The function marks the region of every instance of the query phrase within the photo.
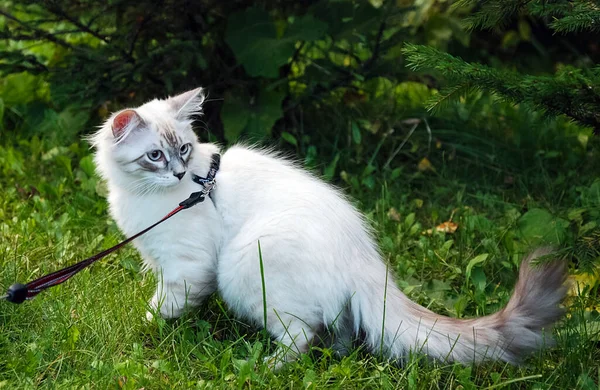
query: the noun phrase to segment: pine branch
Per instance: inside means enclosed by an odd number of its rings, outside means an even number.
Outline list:
[[[465,20],[469,29],[496,29],[501,28],[511,21],[516,15],[526,13],[542,18],[553,18],[554,20],[548,23],[551,28],[560,33],[568,33],[580,31],[600,31],[600,2],[596,0],[556,0],[552,1],[544,0],[486,0],[482,1],[472,0],[459,0],[452,6],[456,8],[462,7],[473,8],[477,11]]]
[[[598,268],[595,265],[600,255],[600,229],[596,228],[584,236],[577,239],[570,251],[570,255],[578,261],[579,268],[584,271],[590,273],[594,273],[598,272]]]
[[[457,100],[460,96],[465,96],[477,89],[467,83],[465,84],[457,84],[448,88],[445,88],[440,91],[439,94],[432,97],[431,100],[426,103],[426,107],[428,111],[432,112],[436,112],[442,110],[446,106],[453,101]]]
[[[541,18],[554,17],[561,17],[571,12],[573,6],[572,2],[560,0],[561,1],[553,2],[541,1],[529,3],[528,9],[532,16],[536,16]]]
[[[440,73],[448,79],[450,85],[459,90],[468,86],[473,88],[491,92],[503,97],[515,103],[526,103],[550,114],[557,115],[564,114],[585,125],[600,129],[600,67],[584,71],[572,68],[564,68],[554,76],[539,76],[523,75],[511,71],[494,69],[484,65],[468,63],[447,53],[442,52],[430,47],[407,44],[403,50],[410,68],[417,71],[426,70],[432,70]],[[438,100],[448,99],[451,95],[441,95]]]
[[[453,8],[476,8],[477,10],[474,14],[465,19],[465,24],[470,29],[496,29],[505,26],[515,14],[519,13],[533,0],[458,0],[453,6]]]
[[[600,31],[600,9],[595,9],[595,10],[588,8],[580,7],[570,14],[565,16],[550,23],[550,27],[556,31],[562,33],[569,33],[581,31]]]

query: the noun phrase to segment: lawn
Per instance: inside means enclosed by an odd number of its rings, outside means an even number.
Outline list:
[[[387,168],[368,173],[341,162],[332,180],[349,193],[373,224],[383,251],[406,295],[439,313],[464,318],[492,313],[506,304],[517,274],[519,262],[528,250],[544,243],[556,244],[568,258],[574,283],[566,304],[567,314],[554,331],[557,343],[530,357],[521,368],[493,362],[472,366],[427,361],[423,356],[414,356],[401,368],[357,346],[348,357],[336,358],[330,350],[316,348],[279,372],[271,372],[261,359],[273,346],[266,335],[233,317],[216,295],[196,313],[174,321],[145,322],[145,310],[154,285],[153,275],[140,273],[140,257],[132,247],[126,247],[68,281],[19,306],[0,301],[0,388],[121,388],[126,389],[193,388],[541,388],[596,388],[600,375],[598,278],[583,271],[593,269],[598,237],[596,226],[600,202],[597,141],[577,135],[554,132],[551,149],[537,132],[531,131],[532,144],[518,147],[473,131],[453,132],[441,126],[433,129],[433,141],[428,146],[426,132],[415,136],[421,146],[405,151]],[[16,281],[24,282],[68,265],[117,243],[123,237],[107,215],[105,189],[95,175],[88,144],[73,137],[67,142],[6,133],[0,144],[0,286],[4,289]],[[315,170],[331,173],[331,161],[316,161],[311,164]],[[435,226],[451,221],[459,228],[454,232],[437,232]],[[485,147],[493,148],[497,160],[486,158]],[[432,148],[427,158],[420,152]]]

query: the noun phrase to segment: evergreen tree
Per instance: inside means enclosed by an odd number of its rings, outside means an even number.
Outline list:
[[[427,46],[408,44],[403,48],[410,67],[415,70],[432,71],[446,78],[447,84],[429,104],[430,110],[469,91],[480,90],[493,93],[515,103],[526,104],[552,115],[566,115],[583,125],[592,127],[597,133],[600,129],[600,67],[591,61],[579,61],[573,64],[555,63],[555,73],[538,75],[523,74],[515,70],[502,69],[477,63],[471,63],[452,55]],[[535,1],[511,0],[490,0],[484,1],[462,0],[454,5],[458,7],[473,7],[473,11],[466,21],[471,29],[491,29],[501,31],[512,22],[516,15],[525,16],[542,23],[556,34],[567,34],[581,32],[593,34],[600,30],[600,1],[577,0]]]

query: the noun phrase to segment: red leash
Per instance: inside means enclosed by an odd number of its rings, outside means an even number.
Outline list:
[[[217,154],[212,156],[211,168],[206,178],[193,175],[192,180],[204,187],[201,191],[192,193],[189,198],[181,202],[178,206],[157,222],[114,246],[66,268],[54,272],[34,280],[26,284],[17,283],[10,286],[6,294],[0,298],[16,304],[20,304],[26,300],[31,299],[43,291],[49,288],[63,283],[82,270],[90,265],[122,247],[175,215],[181,211],[201,202],[210,195],[215,186],[215,182],[214,178],[219,167],[220,160],[220,156]]]
[[[10,302],[18,304],[22,303],[27,299],[31,299],[46,289],[63,283],[79,272],[93,263],[101,259],[132,241],[173,216],[185,208],[181,206],[179,206],[172,211],[160,220],[152,225],[121,242],[114,246],[77,263],[68,267],[54,272],[34,280],[25,285],[17,283],[10,286],[4,298]]]

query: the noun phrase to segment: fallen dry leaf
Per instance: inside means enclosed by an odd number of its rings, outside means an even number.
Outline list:
[[[423,172],[428,170],[435,171],[435,169],[429,160],[425,157],[419,162],[417,167],[419,171]]]
[[[451,221],[447,221],[435,227],[435,231],[443,233],[447,233],[451,234],[455,233],[458,228],[457,224]],[[429,229],[422,234],[425,234],[432,235],[433,233],[433,229]]]
[[[388,218],[391,220],[398,222],[400,222],[400,215],[396,209],[392,207],[393,208],[390,208],[387,214]]]

